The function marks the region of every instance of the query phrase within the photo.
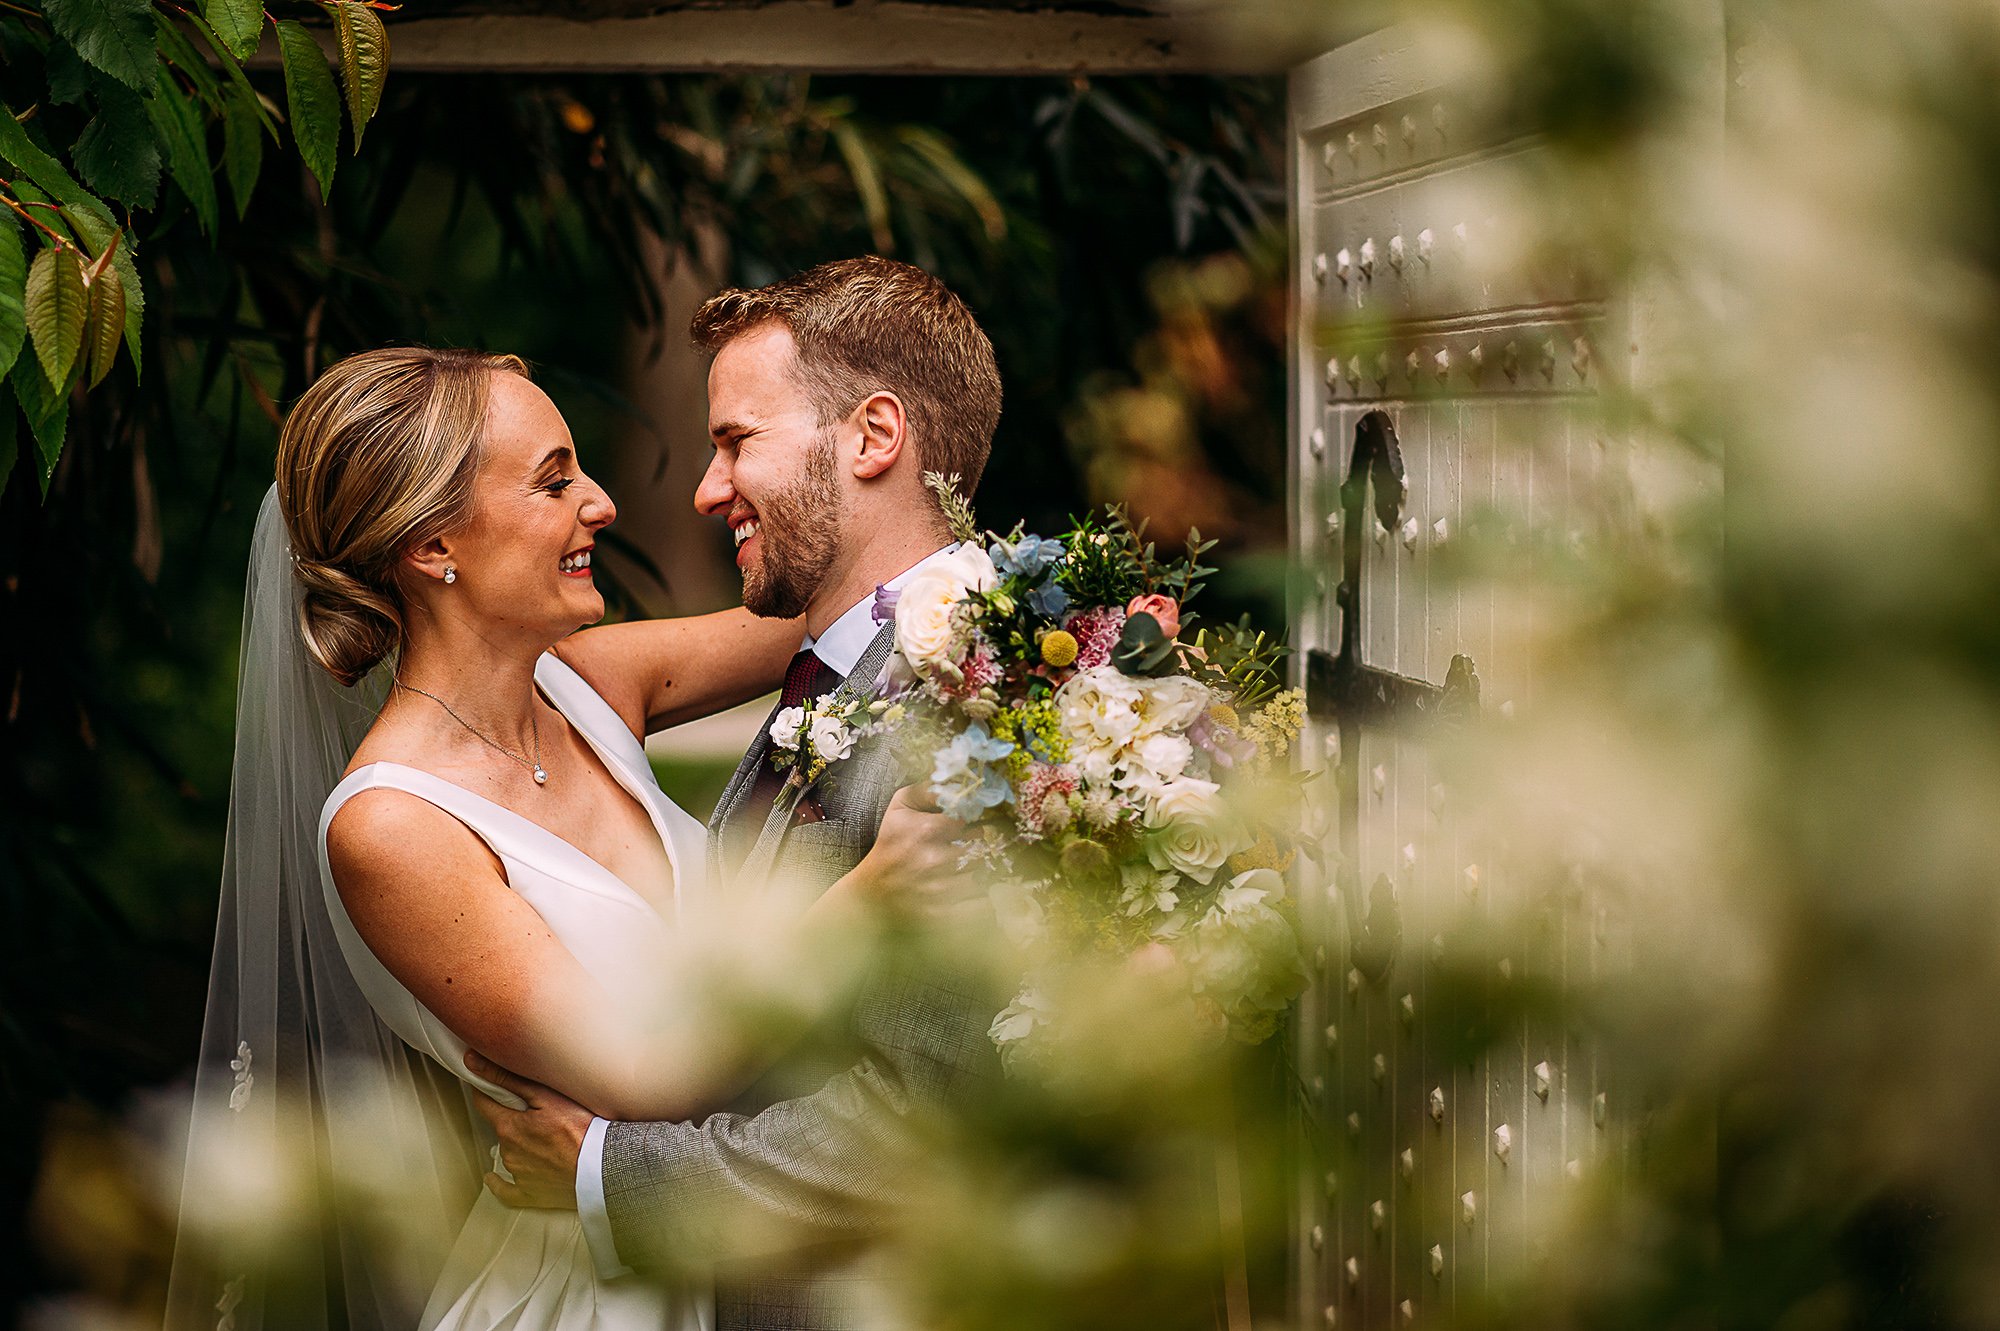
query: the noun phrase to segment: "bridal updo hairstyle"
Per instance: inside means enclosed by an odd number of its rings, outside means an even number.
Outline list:
[[[302,588],[301,629],[312,659],[349,687],[400,646],[405,625],[401,562],[408,552],[468,521],[493,372],[529,373],[521,358],[469,350],[398,347],[358,353],[327,368],[293,407],[280,434],[276,476],[279,504],[290,535],[295,571]]]

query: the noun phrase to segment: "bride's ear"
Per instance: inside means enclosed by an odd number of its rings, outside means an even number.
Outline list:
[[[853,420],[858,429],[858,445],[852,459],[852,474],[859,479],[873,479],[887,473],[901,456],[907,444],[907,423],[905,409],[899,398],[892,392],[879,391],[870,395],[856,408]]]
[[[442,538],[435,538],[414,548],[403,557],[403,566],[406,571],[420,578],[442,582],[446,580],[447,574],[455,568],[449,542]]]

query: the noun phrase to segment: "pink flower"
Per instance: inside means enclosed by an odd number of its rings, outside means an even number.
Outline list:
[[[1180,627],[1179,606],[1174,598],[1159,594],[1148,594],[1134,597],[1125,608],[1128,617],[1142,613],[1149,614],[1158,621],[1163,635],[1170,639],[1176,637]]]
[[[1125,612],[1115,607],[1099,606],[1076,612],[1068,620],[1064,626],[1078,641],[1078,654],[1073,666],[1078,672],[1107,664],[1123,629],[1126,618]]]

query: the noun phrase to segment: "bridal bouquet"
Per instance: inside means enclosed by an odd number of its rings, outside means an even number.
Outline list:
[[[1303,694],[1280,685],[1281,648],[1244,624],[1202,630],[1189,639],[1189,607],[1210,572],[1198,562],[1209,546],[1192,535],[1183,556],[1164,560],[1119,511],[1083,520],[1057,537],[980,531],[950,478],[931,477],[961,544],[924,566],[898,592],[878,591],[876,615],[896,624],[888,687],[863,729],[892,735],[947,814],[967,824],[966,859],[992,871],[1003,926],[1031,960],[1022,989],[989,1031],[1011,1070],[1040,1060],[1062,1034],[1064,975],[1107,962],[1179,975],[1190,1018],[1205,1031],[1253,1045],[1267,1038],[1306,980],[1283,877],[1299,850],[1297,780],[1283,761],[1304,720]]]

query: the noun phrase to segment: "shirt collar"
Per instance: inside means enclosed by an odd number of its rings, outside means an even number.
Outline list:
[[[817,638],[807,634],[801,650],[810,650],[827,666],[843,676],[850,674],[854,667],[882,627],[873,617],[875,598],[872,592],[845,611]],[[891,590],[898,590],[921,569],[935,560],[958,549],[955,543],[941,548],[882,585]]]

